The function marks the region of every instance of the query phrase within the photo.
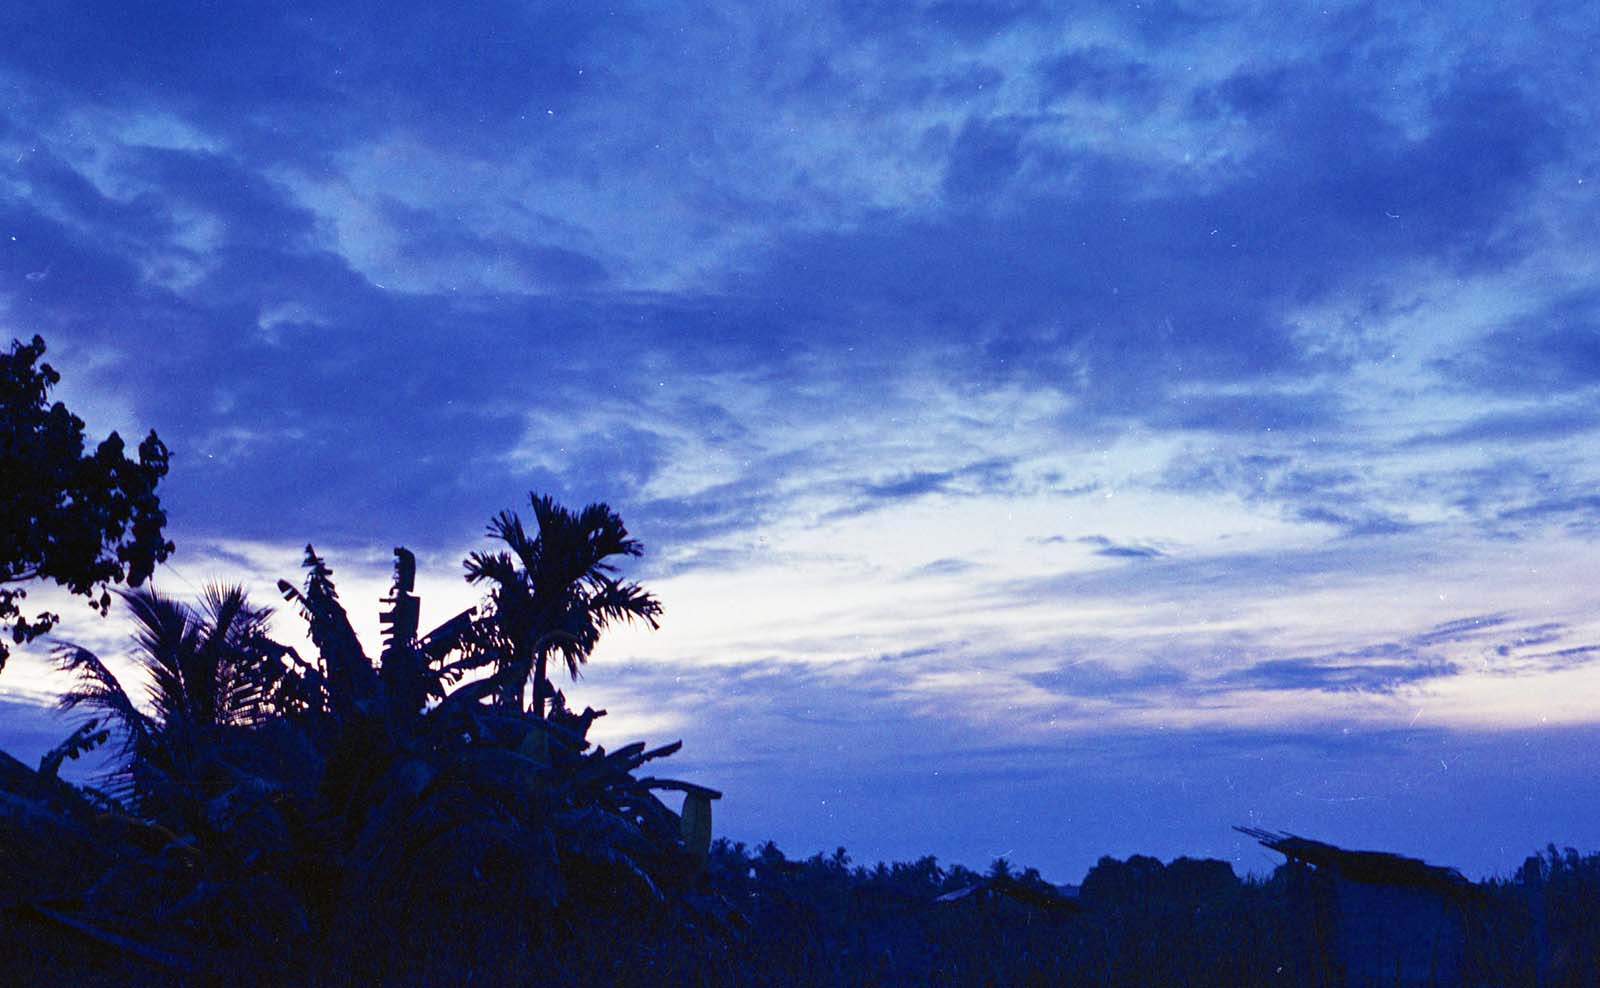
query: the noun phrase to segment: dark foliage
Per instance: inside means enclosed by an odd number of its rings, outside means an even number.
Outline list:
[[[532,678],[534,713],[542,717],[544,701],[552,692],[547,673],[549,658],[559,656],[574,679],[607,627],[615,622],[641,620],[655,628],[661,605],[637,584],[619,581],[612,558],[639,555],[643,549],[628,533],[620,518],[605,503],[590,504],[579,512],[569,511],[546,496],[531,496],[538,531],[531,538],[516,513],[502,511],[488,526],[488,536],[504,543],[509,551],[473,552],[465,562],[467,581],[489,584],[490,595],[484,618],[479,622],[477,640],[492,659],[504,685],[497,701],[503,709],[521,711],[525,684]]]
[[[65,644],[56,650],[60,669],[72,675],[75,682],[59,699],[62,710],[89,709],[117,730],[122,754],[107,780],[111,792],[137,810],[150,798],[170,809],[229,728],[261,723],[271,714],[270,697],[257,676],[264,650],[272,648],[264,633],[270,611],[252,606],[243,588],[212,585],[202,591],[198,609],[148,588],[119,592],[134,622],[134,659],[145,675],[148,715],[142,711],[102,660],[84,648]],[[92,736],[107,740],[108,732]]]
[[[20,609],[27,592],[19,583],[47,579],[88,600],[103,615],[110,606],[109,586],[126,581],[137,588],[174,549],[162,534],[166,519],[155,489],[168,470],[168,450],[152,431],[138,447],[138,460],[127,457],[123,440],[114,431],[89,455],[84,452],[84,423],[60,402],[49,403],[49,390],[60,381],[58,372],[47,363],[38,363],[47,348],[37,335],[27,345],[14,340],[8,352],[0,352],[0,632],[9,632],[9,643],[0,635],[0,668],[5,664],[11,644],[26,643],[51,630],[60,616],[45,612],[29,617]]]
[[[149,713],[140,709],[99,658],[81,649],[63,648],[62,662],[76,680],[63,705],[88,707],[118,727],[124,746],[110,794],[74,788],[54,778],[55,766],[108,735],[88,724],[34,772],[13,763],[0,776],[0,838],[15,857],[0,878],[0,938],[34,937],[61,968],[20,968],[37,979],[74,982],[130,965],[130,980],[325,984],[503,982],[518,979],[572,984],[584,979],[566,964],[580,930],[613,917],[666,929],[717,905],[704,891],[704,853],[685,844],[680,818],[655,795],[664,788],[716,795],[691,784],[637,775],[640,768],[679,749],[676,743],[649,750],[640,742],[609,753],[585,738],[599,711],[571,712],[558,692],[544,718],[489,703],[504,690],[505,668],[484,679],[467,676],[484,665],[470,612],[418,635],[413,559],[400,549],[381,667],[368,660],[340,602],[327,563],[308,547],[304,586],[282,588],[307,619],[318,654],[310,661],[263,636],[264,616],[236,591],[210,591],[197,611],[147,591],[125,595],[138,625],[136,652],[150,688]]]

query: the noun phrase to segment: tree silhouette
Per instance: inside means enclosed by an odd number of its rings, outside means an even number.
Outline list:
[[[56,651],[60,668],[74,676],[74,684],[58,701],[62,710],[85,708],[103,716],[120,729],[124,759],[113,775],[138,800],[143,792],[163,781],[184,779],[193,773],[192,752],[220,728],[249,725],[263,717],[263,694],[254,670],[265,642],[265,626],[271,611],[251,605],[242,587],[212,585],[204,589],[197,609],[147,587],[119,593],[134,621],[134,659],[146,676],[147,715],[133,700],[125,687],[97,655],[77,645],[63,645]]]
[[[605,503],[594,503],[575,513],[560,506],[550,496],[532,495],[530,499],[538,527],[537,535],[530,537],[516,513],[503,511],[489,523],[487,536],[505,543],[509,551],[473,552],[464,563],[468,582],[490,584],[490,603],[479,625],[483,642],[496,652],[496,676],[500,683],[499,706],[521,711],[525,687],[531,675],[533,686],[532,712],[543,718],[545,698],[551,695],[547,672],[550,656],[559,655],[574,679],[606,628],[615,621],[641,620],[656,628],[661,604],[637,584],[618,581],[612,557],[641,555],[643,547],[629,535],[621,520]]]
[[[113,431],[90,456],[84,453],[84,422],[59,402],[48,403],[49,390],[61,379],[52,365],[38,362],[47,347],[38,335],[27,345],[14,340],[9,352],[0,352],[0,632],[9,630],[11,643],[24,644],[51,630],[60,616],[46,611],[30,618],[21,613],[20,603],[27,595],[19,583],[48,579],[87,599],[104,616],[110,605],[109,585],[125,581],[137,588],[175,548],[162,536],[166,518],[154,489],[168,471],[168,451],[153,431],[139,446],[137,462],[126,457],[124,441]],[[9,655],[9,644],[0,637],[0,668]]]

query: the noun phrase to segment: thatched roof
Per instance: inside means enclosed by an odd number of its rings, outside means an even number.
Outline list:
[[[1032,908],[1052,913],[1073,914],[1083,911],[1084,905],[1052,888],[1025,882],[1003,875],[991,875],[973,884],[938,896],[934,901],[942,903],[957,902],[975,895],[982,897],[1002,896]]]
[[[1386,852],[1344,849],[1337,846],[1287,833],[1248,827],[1234,827],[1236,831],[1257,839],[1263,846],[1280,853],[1290,860],[1302,862],[1321,870],[1325,869],[1347,880],[1376,885],[1391,885],[1423,889],[1450,896],[1463,896],[1471,893],[1475,886],[1456,869],[1428,864],[1422,860]]]

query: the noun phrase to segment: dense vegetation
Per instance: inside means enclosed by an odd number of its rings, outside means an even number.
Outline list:
[[[50,631],[60,616],[46,611],[30,616],[22,611],[26,582],[48,580],[89,601],[103,615],[112,603],[108,587],[124,581],[138,587],[174,548],[162,535],[166,519],[155,488],[168,471],[168,451],[153,431],[139,444],[137,461],[126,456],[123,439],[114,431],[86,456],[83,421],[48,396],[61,377],[50,364],[39,362],[47,348],[37,335],[27,345],[15,340],[7,352],[0,352],[0,669],[5,665],[10,645],[26,643]]]
[[[702,879],[704,852],[654,793],[674,788],[707,799],[701,787],[634,773],[679,747],[632,744],[609,754],[585,739],[598,711],[571,712],[560,693],[534,682],[532,709],[525,708],[529,675],[542,678],[547,654],[561,654],[575,670],[610,621],[654,618],[660,607],[641,588],[615,579],[610,558],[639,552],[613,512],[599,504],[575,514],[535,497],[539,533],[530,537],[514,514],[497,516],[490,530],[510,551],[470,557],[467,576],[494,583],[486,604],[422,635],[411,553],[399,549],[384,646],[377,664],[366,656],[339,599],[330,566],[308,546],[304,586],[279,585],[305,618],[318,652],[310,661],[266,636],[266,614],[236,588],[210,588],[195,608],[145,589],[121,592],[136,626],[135,655],[147,679],[148,702],[141,706],[97,655],[69,645],[58,650],[61,667],[72,679],[61,705],[97,714],[33,771],[9,759],[0,764],[0,894],[11,944],[30,923],[40,949],[17,961],[35,982],[90,945],[160,976],[337,982],[347,978],[454,982],[461,971],[561,981],[566,951],[553,950],[577,915],[650,915]],[[115,735],[121,750],[102,788],[72,787],[56,777],[60,763]],[[44,947],[63,935],[59,957]]]

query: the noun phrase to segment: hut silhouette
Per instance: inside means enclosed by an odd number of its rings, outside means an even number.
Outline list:
[[[1292,834],[1238,826],[1237,830],[1286,857],[1291,866],[1290,895],[1293,920],[1317,976],[1314,983],[1347,988],[1443,988],[1464,985],[1468,916],[1479,890],[1458,871],[1392,853],[1346,849]]]

